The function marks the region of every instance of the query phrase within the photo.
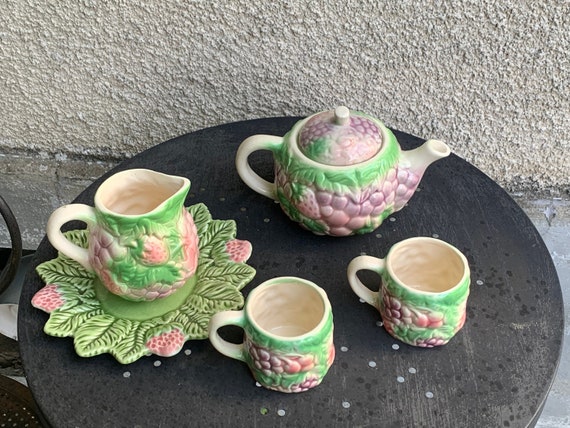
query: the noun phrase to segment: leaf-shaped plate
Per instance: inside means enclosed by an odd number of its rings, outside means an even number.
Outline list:
[[[150,302],[131,302],[113,295],[104,288],[94,274],[87,272],[80,264],[60,253],[57,258],[40,264],[37,268],[37,272],[46,285],[32,297],[32,306],[51,314],[44,327],[45,333],[58,337],[73,337],[75,350],[79,356],[88,357],[110,352],[121,364],[127,364],[147,355],[171,356],[177,354],[187,340],[208,338],[207,328],[210,318],[219,311],[240,309],[245,302],[241,291],[253,278],[256,271],[245,263],[251,254],[251,243],[235,239],[236,227],[234,220],[213,220],[205,204],[196,204],[188,208],[198,230],[200,254],[196,274],[177,292],[163,299]],[[65,233],[68,239],[85,249],[88,245],[87,230],[76,230]]]

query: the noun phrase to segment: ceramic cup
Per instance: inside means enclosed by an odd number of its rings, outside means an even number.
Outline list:
[[[95,194],[94,207],[82,204],[71,204],[63,206],[54,211],[47,224],[47,236],[52,245],[62,253],[76,261],[89,272],[96,274],[100,281],[111,293],[133,301],[149,301],[167,296],[183,286],[195,273],[198,262],[198,239],[196,227],[192,217],[183,205],[191,183],[187,178],[168,175],[145,169],[132,169],[117,173],[102,183]],[[61,226],[74,219],[87,223],[88,235],[87,249],[70,242],[61,231]]]
[[[266,281],[254,289],[247,297],[244,309],[240,311],[226,311],[215,314],[209,323],[209,337],[212,344],[218,351],[227,356],[245,362],[249,367],[256,381],[268,389],[289,393],[302,392],[319,385],[333,362],[335,353],[333,342],[333,318],[330,303],[324,290],[312,282],[294,277],[280,277]],[[227,325],[236,325],[244,329],[244,341],[240,344],[230,343],[220,337],[218,329]]]
[[[470,283],[470,270],[465,256],[453,246],[443,241],[427,237],[415,237],[399,242],[392,247],[384,259],[365,255],[354,258],[349,264],[347,272],[349,282],[354,292],[367,303],[377,308],[381,315],[385,329],[395,338],[413,346],[432,347],[446,344],[463,326],[466,318],[466,307]],[[357,275],[360,270],[370,270],[381,276],[380,291],[373,291],[364,285]]]

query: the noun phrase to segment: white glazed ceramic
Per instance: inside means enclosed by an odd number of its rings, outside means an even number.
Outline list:
[[[269,280],[256,287],[247,297],[244,310],[219,312],[211,318],[209,328],[209,337],[212,344],[218,351],[227,356],[247,363],[255,379],[266,388],[287,393],[302,392],[319,385],[333,362],[335,353],[333,341],[333,320],[331,307],[326,292],[312,282],[297,277],[281,277]],[[236,325],[244,329],[244,341],[240,344],[229,343],[220,337],[218,330],[225,325]]]
[[[399,242],[392,247],[384,259],[366,255],[357,257],[350,262],[347,272],[349,282],[354,292],[365,301],[379,310],[385,328],[393,337],[411,345],[423,347],[432,347],[445,344],[464,326],[466,315],[466,307],[470,283],[470,270],[465,256],[457,249],[444,241],[427,237],[416,237]],[[369,270],[377,273],[381,278],[380,291],[373,291],[363,284],[357,275],[360,270]]]

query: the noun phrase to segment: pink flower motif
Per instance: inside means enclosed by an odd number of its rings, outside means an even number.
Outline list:
[[[178,353],[182,348],[186,339],[182,331],[177,328],[175,328],[170,331],[162,333],[149,339],[146,344],[146,348],[154,354],[165,357],[169,357]]]
[[[242,263],[246,262],[249,258],[251,254],[252,250],[252,246],[249,241],[243,240],[234,239],[226,242],[226,251],[230,259],[231,260],[237,263]]]
[[[330,367],[332,364],[334,360],[336,351],[333,343],[331,339],[331,342],[329,346],[327,362],[327,366]]]
[[[48,313],[50,313],[55,310],[61,307],[65,302],[61,295],[58,291],[56,284],[48,284],[37,292],[33,297],[31,302],[33,306]]]
[[[186,271],[185,279],[186,279],[195,273],[198,264],[199,240],[195,223],[190,213],[185,209],[183,209],[183,213],[181,217],[182,225],[182,243],[184,251],[184,263]]]
[[[163,240],[156,236],[149,235],[144,238],[142,258],[143,262],[149,265],[159,265],[163,264],[167,262],[169,258],[169,252],[167,244]]]

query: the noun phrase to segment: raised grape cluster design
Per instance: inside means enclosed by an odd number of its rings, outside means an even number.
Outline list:
[[[357,164],[373,157],[380,149],[382,145],[382,134],[374,122],[364,117],[352,115],[347,126],[338,126],[333,119],[334,113],[330,111],[312,117],[305,125],[300,133],[298,142],[300,150],[310,159],[326,165],[340,166]]]
[[[455,333],[463,327],[466,317],[466,298],[457,308],[449,307],[445,310],[431,309],[417,305],[411,302],[407,302],[391,293],[386,287],[382,287],[379,307],[385,329],[392,336],[404,342],[414,346],[430,348],[448,343]]]
[[[293,220],[311,230],[334,236],[344,236],[360,233],[370,232],[378,227],[388,215],[402,208],[413,194],[419,182],[421,177],[413,172],[395,167],[390,168],[385,176],[362,188],[346,190],[342,193],[321,187],[315,183],[302,185],[298,184],[300,180],[289,175],[284,168],[276,163],[276,184],[282,205],[287,215]]]
[[[288,393],[303,392],[320,384],[324,376],[334,361],[335,351],[331,336],[326,345],[326,355],[322,359],[315,353],[282,353],[254,343],[249,339],[245,340],[244,346],[251,359],[250,366],[255,377],[270,389]]]

